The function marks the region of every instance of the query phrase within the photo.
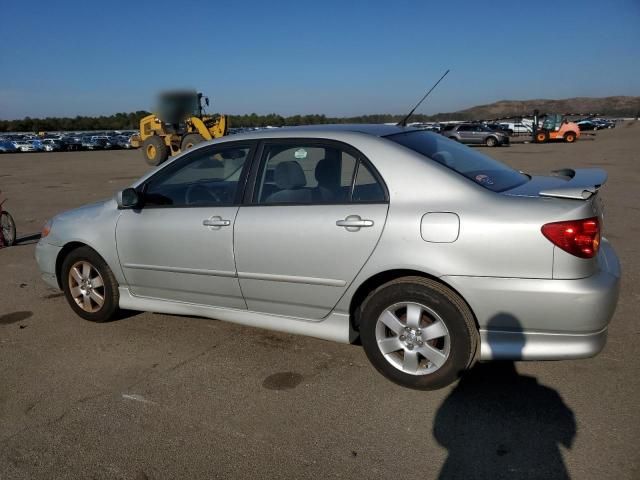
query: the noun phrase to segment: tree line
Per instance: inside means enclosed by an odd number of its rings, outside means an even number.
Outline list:
[[[27,117],[15,120],[0,120],[0,132],[82,131],[97,130],[126,130],[137,129],[141,118],[149,114],[146,110],[127,113],[118,113],[108,116],[95,116],[55,117],[37,118]],[[334,123],[387,123],[400,121],[404,115],[382,114],[365,115],[349,117],[329,117],[319,114],[284,116],[274,113],[263,115],[253,113],[241,115],[227,115],[231,127],[258,127],[273,126],[277,127],[286,126]],[[417,114],[411,117],[411,121],[432,121],[437,117]]]

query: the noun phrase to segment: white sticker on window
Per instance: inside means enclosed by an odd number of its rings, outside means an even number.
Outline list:
[[[307,157],[307,152],[305,149],[301,148],[297,150],[296,150],[294,154],[295,158],[298,159],[303,159]]]

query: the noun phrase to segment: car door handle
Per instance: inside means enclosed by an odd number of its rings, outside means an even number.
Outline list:
[[[357,215],[349,215],[345,219],[336,221],[336,225],[340,227],[345,227],[348,229],[352,228],[357,229],[364,227],[371,227],[375,224],[372,220],[364,219]]]
[[[203,226],[212,227],[216,227],[229,226],[230,224],[230,220],[223,219],[220,217],[216,216],[208,219],[203,220],[202,224]]]

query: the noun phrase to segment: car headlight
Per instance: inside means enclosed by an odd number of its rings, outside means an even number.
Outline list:
[[[41,231],[41,238],[44,238],[48,236],[51,230],[52,226],[52,220],[47,220],[44,224]]]

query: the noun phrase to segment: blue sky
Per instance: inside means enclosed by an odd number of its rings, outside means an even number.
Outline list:
[[[214,110],[229,113],[322,113],[339,116],[406,111],[448,67],[451,73],[420,109],[423,114],[450,111],[503,99],[560,98],[580,96],[640,95],[640,0],[530,2],[426,1],[252,1],[109,1],[5,2],[1,8],[0,47],[0,119],[30,116],[69,116],[151,109],[158,90],[176,87],[195,87],[212,97]]]

